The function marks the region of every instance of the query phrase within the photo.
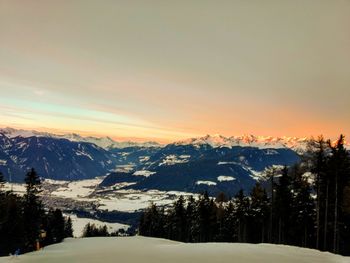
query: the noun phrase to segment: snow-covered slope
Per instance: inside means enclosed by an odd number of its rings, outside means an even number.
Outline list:
[[[19,136],[10,138],[0,132],[0,170],[4,175],[6,179],[15,182],[22,182],[25,174],[30,168],[34,167],[40,176],[45,178],[49,178],[57,180],[78,180],[92,178],[103,175],[113,170],[116,164],[116,160],[110,152],[91,143],[79,142],[73,142],[66,139],[39,136],[23,137]]]
[[[340,263],[350,262],[350,258],[340,256],[314,250],[288,246],[264,244],[216,243],[187,244],[161,239],[138,237],[101,237],[99,238],[67,239],[62,243],[49,246],[38,252],[34,252],[20,256],[13,260],[25,263],[40,263],[47,262],[54,263],[69,262],[100,263],[118,262],[139,263],[176,263],[180,262],[187,263],[210,263],[214,262],[257,263]],[[0,258],[0,263],[12,261],[10,257]]]

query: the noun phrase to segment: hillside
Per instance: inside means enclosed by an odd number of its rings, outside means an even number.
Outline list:
[[[198,146],[194,145],[187,145],[169,144],[156,152],[149,156],[142,156],[146,161],[139,164],[135,169],[128,173],[124,173],[118,172],[109,174],[100,186],[111,186],[126,182],[130,184],[126,188],[139,190],[152,189],[163,191],[182,191],[196,193],[200,193],[205,191],[214,196],[221,192],[233,195],[242,188],[248,191],[255,185],[256,181],[263,178],[267,167],[276,166],[292,165],[296,163],[300,160],[296,152],[290,149],[261,149],[254,147],[239,147],[241,146],[215,148],[207,144]]]
[[[73,262],[81,262],[90,263],[99,262],[103,263],[114,262],[123,262],[134,263],[138,262],[163,263],[176,263],[180,262],[187,263],[225,262],[246,263],[272,263],[276,262],[291,263],[297,262],[302,263],[310,262],[315,263],[341,263],[350,262],[350,258],[331,254],[314,250],[295,247],[278,245],[262,244],[218,243],[187,244],[161,239],[138,237],[111,237],[103,238],[67,239],[65,242],[47,247],[40,251],[19,256],[15,261],[26,263],[36,262],[34,263],[48,262],[53,263],[64,262],[68,263]],[[12,261],[10,257],[0,258],[0,263]]]
[[[106,150],[90,143],[80,142],[75,142],[65,139],[60,139],[48,137],[16,137],[12,138],[0,133],[0,170],[4,175],[6,179],[15,182],[23,182],[24,175],[28,169],[34,167],[42,178],[48,178],[58,180],[76,180],[89,179],[106,173],[115,168],[116,161],[112,154]]]

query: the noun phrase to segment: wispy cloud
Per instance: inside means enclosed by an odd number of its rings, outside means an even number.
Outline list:
[[[100,134],[154,137],[175,139],[218,132],[227,135],[250,133],[269,135],[291,135],[302,136],[321,133],[334,137],[340,130],[350,134],[350,113],[348,104],[350,96],[350,30],[350,3],[313,0],[297,3],[293,1],[276,2],[271,0],[251,3],[232,1],[226,1],[220,4],[208,1],[202,3],[199,10],[197,1],[187,1],[185,10],[182,2],[173,2],[166,5],[159,1],[150,8],[148,2],[117,1],[88,2],[81,0],[70,2],[25,2],[14,0],[0,6],[0,97],[2,121],[30,125],[65,129],[86,130]]]

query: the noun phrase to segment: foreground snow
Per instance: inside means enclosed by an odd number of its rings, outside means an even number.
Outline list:
[[[151,263],[177,263],[181,262],[188,263],[224,262],[247,263],[257,262],[262,263],[272,263],[276,262],[291,263],[304,263],[308,262],[317,263],[341,263],[350,262],[350,258],[340,256],[314,250],[294,247],[264,244],[255,245],[251,244],[217,243],[185,244],[162,239],[139,237],[111,237],[103,238],[67,239],[65,242],[47,247],[40,251],[19,256],[15,261],[22,262],[37,262],[35,263],[48,262],[52,263],[61,262],[85,262],[83,263],[101,262],[105,263],[112,262],[123,262],[134,263],[138,262]],[[0,258],[0,263],[12,261],[9,257]]]

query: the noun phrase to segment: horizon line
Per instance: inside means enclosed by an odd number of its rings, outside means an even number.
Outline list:
[[[41,127],[23,127],[15,125],[11,126],[6,125],[4,126],[0,126],[0,129],[10,129],[36,132],[47,133],[55,135],[63,135],[76,134],[82,137],[86,138],[90,137],[101,138],[109,138],[116,142],[136,142],[140,143],[155,142],[161,144],[165,144],[184,141],[192,139],[202,138],[208,136],[213,137],[217,137],[221,136],[225,138],[254,136],[255,137],[267,139],[270,138],[279,138],[284,139],[288,138],[299,139],[308,139],[317,138],[322,135],[325,139],[335,140],[342,134],[344,135],[344,133],[339,133],[340,135],[329,138],[321,134],[317,135],[301,136],[291,136],[283,135],[279,136],[265,135],[259,135],[251,133],[244,133],[237,135],[224,135],[217,133],[209,134],[211,133],[198,134],[198,136],[183,138],[185,139],[170,139],[151,137],[135,137],[131,136],[129,137],[104,134],[94,132],[85,130],[70,130],[53,128]]]

